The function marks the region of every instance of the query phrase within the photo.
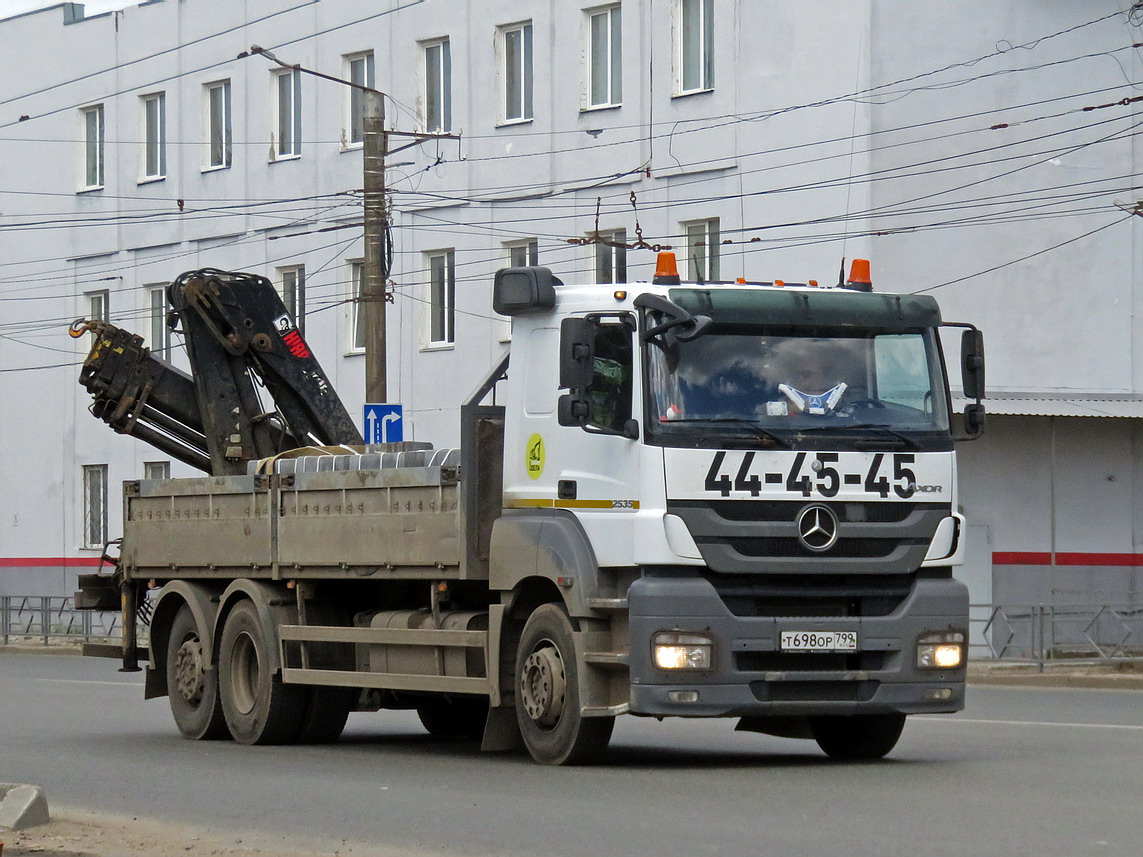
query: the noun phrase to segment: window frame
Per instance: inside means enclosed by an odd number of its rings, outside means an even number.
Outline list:
[[[721,225],[720,218],[715,217],[681,222],[683,231],[687,277],[687,282],[711,282],[720,280],[721,276]],[[699,242],[693,239],[697,234],[700,238],[704,250],[700,265],[694,258],[692,247],[699,246]]]
[[[538,266],[538,238],[529,238],[502,243],[507,255],[507,263],[508,267]],[[519,251],[523,251],[524,259],[519,258]]]
[[[365,316],[363,310],[362,293],[364,277],[364,258],[345,260],[349,267],[349,299],[347,303],[350,309],[348,316],[348,343],[347,354],[364,354],[366,349],[366,339]]]
[[[166,109],[166,92],[159,92],[140,96],[141,139],[142,143],[139,183],[159,181],[167,178],[167,160],[166,156],[167,140]],[[156,107],[152,116],[152,106]]]
[[[147,461],[143,462],[144,470],[143,478],[148,480],[155,479],[170,479],[171,462],[168,460],[161,461]]]
[[[427,349],[451,348],[455,346],[455,249],[450,248],[424,252],[428,276],[428,301]],[[442,278],[437,278],[437,261],[443,261]]]
[[[79,112],[80,118],[82,145],[80,151],[80,192],[104,189],[106,180],[105,139],[106,118],[104,103],[82,107]]]
[[[615,108],[622,105],[623,82],[622,77],[622,4],[612,4],[585,10],[585,85],[583,111]],[[606,20],[606,38],[602,40],[606,56],[605,67],[606,79],[597,82],[596,60],[597,56],[596,21]],[[596,100],[597,88],[600,93],[600,100]]]
[[[713,91],[715,85],[714,66],[714,0],[676,0],[675,4],[674,75],[674,96],[683,96]],[[689,9],[698,9],[695,19],[698,29],[697,33],[688,25]],[[688,47],[693,49],[695,60],[688,60]],[[688,82],[690,75],[696,78]]]
[[[306,293],[306,273],[304,264],[295,264],[277,268],[274,286],[288,313],[301,334],[305,337]]]
[[[82,465],[82,490],[83,494],[82,513],[82,548],[100,550],[106,546],[109,526],[108,513],[108,464]]]
[[[343,126],[341,138],[341,151],[348,151],[362,148],[364,143],[365,93],[356,87],[346,87],[343,105]],[[375,88],[375,55],[373,49],[349,54],[343,55],[343,73],[345,80],[365,86],[371,89]],[[362,64],[363,75],[356,75],[358,63]]]
[[[300,159],[302,151],[301,94],[301,73],[299,69],[276,69],[271,72],[271,141],[269,163]],[[288,87],[284,87],[284,81],[289,81]]]
[[[501,81],[499,88],[501,98],[499,124],[504,125],[528,123],[534,120],[534,29],[532,20],[528,20],[500,26],[497,33],[497,50],[499,54],[497,66]],[[513,36],[518,36],[518,46],[514,51],[511,44]]]
[[[627,259],[627,247],[613,247],[604,243],[595,243],[594,248],[594,257],[595,275],[597,284],[624,284],[628,282]],[[626,244],[626,229],[599,230],[599,238]]]
[[[204,138],[203,161],[201,168],[203,172],[231,168],[233,161],[233,152],[232,87],[230,78],[203,84],[203,124]],[[219,115],[216,116],[214,93],[219,93]],[[221,121],[221,127],[216,127],[216,120]],[[219,152],[216,161],[216,141]]]
[[[166,285],[151,285],[146,287],[146,291],[148,303],[147,307],[150,326],[150,333],[148,345],[150,351],[161,358],[169,361],[172,343],[172,332],[166,321],[168,313]]]
[[[422,130],[428,133],[449,133],[452,129],[451,44],[449,36],[421,42],[423,85],[421,89],[422,108],[421,112]],[[434,62],[430,60],[432,51],[439,51],[439,58]],[[437,84],[433,92],[434,82]]]

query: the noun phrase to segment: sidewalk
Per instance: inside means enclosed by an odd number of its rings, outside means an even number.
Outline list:
[[[1143,661],[1093,662],[1071,662],[1064,660],[1046,662],[1042,669],[1036,664],[989,661],[970,661],[968,668],[968,684],[973,685],[994,685],[1055,688],[1063,687],[1097,689],[1143,690]]]

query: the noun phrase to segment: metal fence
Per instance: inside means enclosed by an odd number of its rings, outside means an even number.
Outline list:
[[[121,618],[119,613],[75,609],[73,598],[65,596],[0,596],[0,640],[5,645],[15,641],[30,641],[48,645],[52,641],[89,641],[119,637]]]
[[[1048,662],[1101,663],[1143,660],[1143,603],[1136,599],[1115,602],[1027,604],[1019,605],[972,605],[970,613],[970,655],[1001,661],[1036,663],[1041,666]]]

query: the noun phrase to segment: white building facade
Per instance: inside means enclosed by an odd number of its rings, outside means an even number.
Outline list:
[[[107,317],[186,367],[180,340],[165,328],[162,287],[181,272],[206,267],[262,273],[276,283],[352,414],[361,414],[365,331],[360,322],[362,144],[361,101],[351,88],[277,65],[250,48],[258,44],[282,61],[385,91],[386,129],[439,135],[427,141],[393,135],[387,173],[393,239],[388,354],[389,399],[405,406],[407,438],[456,445],[459,405],[504,351],[509,329],[491,310],[492,273],[507,264],[544,264],[565,281],[628,281],[651,276],[655,245],[674,246],[694,277],[833,281],[843,258],[871,258],[877,289],[934,292],[949,320],[973,321],[985,331],[989,352],[990,423],[984,440],[961,447],[961,499],[973,529],[967,577],[975,602],[1137,601],[1143,562],[1143,283],[1138,260],[1139,145],[1140,18],[1127,1],[978,0],[939,7],[896,0],[837,3],[796,0],[624,0],[612,3],[432,0],[156,0],[87,19],[77,3],[0,20],[0,430],[7,475],[0,485],[0,594],[66,594],[122,527],[118,485],[129,478],[190,471],[140,442],[114,435],[85,412],[89,397],[75,382],[88,344],[65,335],[73,318]]]

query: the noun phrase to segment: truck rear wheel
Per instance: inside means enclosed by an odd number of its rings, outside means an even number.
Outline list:
[[[195,740],[211,740],[229,737],[219,698],[217,671],[208,670],[204,657],[202,639],[206,631],[199,628],[193,613],[188,605],[183,604],[176,613],[170,629],[166,655],[166,673],[169,703],[176,725],[185,737]]]
[[[601,756],[609,743],[614,724],[614,717],[584,718],[582,714],[573,630],[566,612],[556,604],[543,604],[534,611],[525,624],[517,652],[515,671],[515,705],[518,723],[526,748],[537,762],[556,765],[586,763]]]
[[[814,738],[822,750],[831,758],[851,761],[880,759],[890,752],[898,741],[905,723],[906,715],[897,713],[886,714],[843,716],[823,716],[810,718],[810,725]]]
[[[255,607],[251,601],[240,601],[230,612],[224,625],[219,652],[219,689],[226,723],[235,741],[242,744],[268,744],[291,743],[297,740],[306,714],[307,687],[283,684],[280,676],[270,673],[270,636],[263,627]]]

